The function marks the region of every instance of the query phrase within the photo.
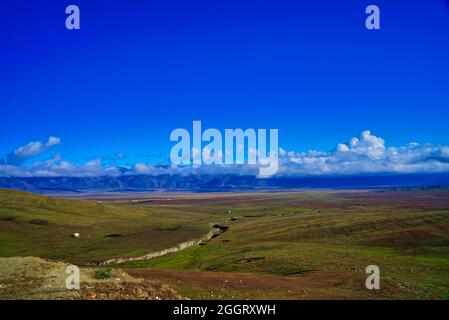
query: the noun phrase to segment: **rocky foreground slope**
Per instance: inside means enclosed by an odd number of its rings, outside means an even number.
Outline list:
[[[14,257],[12,258],[0,258],[0,299],[28,299],[73,300],[80,299],[95,300],[99,299],[116,300],[174,300],[183,299],[172,288],[158,281],[140,279],[134,278],[119,269],[112,270],[106,279],[98,279],[98,269],[86,268],[80,268],[80,290],[67,290],[66,285],[66,279],[69,275],[66,272],[67,263],[55,262],[33,257]]]

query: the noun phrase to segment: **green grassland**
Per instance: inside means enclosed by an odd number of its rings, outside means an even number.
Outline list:
[[[365,201],[364,197],[329,194],[281,194],[248,201],[243,204],[236,201],[231,212],[244,217],[232,223],[228,232],[210,242],[205,246],[190,248],[181,252],[147,261],[130,263],[124,266],[131,268],[182,269],[228,272],[250,272],[292,277],[304,275],[312,271],[355,271],[363,274],[368,265],[379,265],[383,279],[393,281],[401,289],[391,297],[402,298],[411,293],[419,298],[449,298],[449,211],[445,201],[446,193],[421,193],[403,192],[397,194],[392,203],[383,203],[383,193],[374,194],[374,201]]]
[[[216,219],[215,214],[197,213],[185,207],[181,209],[160,207],[154,208],[123,203],[116,204],[94,201],[50,198],[16,191],[0,190],[0,256],[4,257],[17,256],[35,256],[81,264],[89,264],[111,258],[126,256],[137,256],[162,249],[202,235],[210,229],[210,223]],[[82,236],[77,240],[70,236],[77,231]]]
[[[365,277],[365,268],[372,264],[380,266],[382,283],[392,284],[391,290],[384,293],[383,298],[430,298],[449,299],[449,191],[413,191],[371,191],[244,193],[176,199],[170,202],[154,200],[135,202],[104,202],[50,198],[14,191],[0,191],[0,256],[36,256],[83,264],[123,256],[138,256],[172,246],[184,241],[198,238],[210,229],[212,222],[222,222],[233,216],[240,216],[236,221],[228,222],[229,230],[206,244],[151,260],[121,264],[121,268],[138,269],[194,270],[215,272],[260,274],[295,279],[316,272],[335,274],[350,273]],[[193,298],[205,297],[191,288],[179,287],[180,294]],[[80,232],[80,240],[69,237],[72,232]],[[351,289],[342,293],[351,298]],[[365,290],[361,281],[358,290]]]

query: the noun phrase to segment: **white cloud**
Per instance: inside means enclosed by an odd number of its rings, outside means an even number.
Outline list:
[[[338,144],[337,147],[337,151],[340,152],[346,152],[350,150],[350,148],[345,144]]]
[[[60,138],[58,137],[50,136],[46,145],[48,147],[49,147],[60,144],[61,142]]]
[[[346,142],[337,144],[335,149],[330,151],[322,151],[312,150],[305,152],[288,151],[280,147],[279,154],[279,168],[277,176],[343,175],[394,173],[415,173],[444,172],[449,171],[449,147],[429,144],[419,144],[415,142],[399,147],[388,147],[383,139],[374,135],[369,131],[363,131],[359,137],[353,137]],[[0,164],[0,176],[88,176],[117,175],[123,174],[120,169],[114,166],[104,166],[98,158],[80,165],[76,165],[62,160],[61,155],[57,155],[52,159],[45,162],[36,162],[26,166],[15,165],[11,163]],[[126,174],[147,174],[151,175],[172,174],[188,175],[193,174],[226,174],[257,175],[259,170],[258,165],[241,164],[237,165],[181,166],[173,165],[157,165],[139,162],[135,164]],[[59,139],[50,137],[47,143],[34,142],[16,150],[17,157],[28,158],[33,157],[52,145],[60,143]],[[199,155],[199,150],[192,150],[194,154]],[[206,156],[210,156],[210,152],[206,152]]]
[[[143,163],[136,163],[133,168],[136,173],[145,174],[149,173],[150,171],[150,167],[147,165]]]
[[[334,151],[322,152],[311,151],[304,153],[289,152],[281,154],[281,162],[279,175],[315,175],[332,174],[336,175],[376,173],[420,173],[449,171],[449,156],[448,147],[425,144],[419,144],[415,142],[402,147],[386,147],[383,139],[374,135],[369,131],[365,131],[358,137],[353,137],[346,143],[339,143]]]
[[[0,165],[0,176],[38,177],[54,177],[59,176],[76,177],[115,176],[120,175],[120,171],[116,167],[104,166],[101,164],[100,160],[93,160],[81,165],[75,165],[66,161],[52,159],[44,162],[36,162],[31,165],[26,167],[22,167],[10,165]]]
[[[56,145],[60,144],[61,140],[57,137],[51,136],[48,138],[48,142],[44,143],[40,141],[34,141],[27,144],[21,147],[6,155],[6,164],[19,166],[27,160],[35,157],[41,154],[46,151],[50,148]]]

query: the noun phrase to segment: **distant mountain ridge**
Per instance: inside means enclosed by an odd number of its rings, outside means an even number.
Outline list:
[[[12,189],[44,193],[51,192],[124,191],[149,191],[153,190],[184,191],[223,191],[261,189],[329,188],[372,188],[395,187],[423,187],[438,186],[445,187],[449,186],[449,173],[441,173],[437,174],[418,174],[355,176],[324,176],[294,177],[276,177],[265,179],[261,179],[254,176],[248,176],[232,174],[216,175],[190,175],[186,176],[176,175],[133,175],[86,177],[0,177],[0,188]]]

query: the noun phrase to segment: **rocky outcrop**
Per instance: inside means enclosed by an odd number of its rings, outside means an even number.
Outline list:
[[[16,257],[6,258],[0,257],[0,300],[175,300],[184,299],[174,289],[162,282],[132,277],[121,269],[114,269],[110,271],[110,277],[102,279],[97,278],[98,268],[79,268],[80,284],[79,289],[68,289],[66,284],[69,276],[73,274],[74,266],[63,262],[47,260],[35,257]],[[69,265],[73,268],[68,269]]]

